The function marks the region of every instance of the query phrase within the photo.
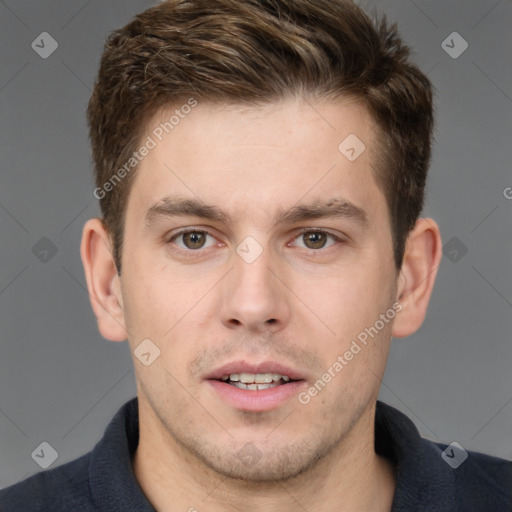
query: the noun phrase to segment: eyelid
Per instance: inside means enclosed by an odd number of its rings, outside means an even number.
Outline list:
[[[325,229],[321,228],[313,228],[310,227],[306,228],[301,228],[296,236],[293,238],[292,242],[298,238],[306,233],[321,233],[327,235],[333,239],[337,242],[343,242],[343,238]],[[320,252],[327,249],[331,247],[336,244],[332,244],[332,245],[318,249],[311,249],[306,247],[305,249],[311,251],[316,252]]]
[[[175,245],[176,250],[188,253],[200,253],[217,244],[213,244],[209,246],[200,248],[195,250],[181,247],[175,244],[174,240],[188,233],[201,233],[213,238],[219,243],[224,244],[223,242],[219,241],[217,237],[210,232],[208,228],[192,227],[183,228],[176,232],[170,235],[166,235],[165,238],[166,243]],[[298,238],[306,233],[323,233],[337,242],[343,242],[343,238],[325,229],[321,228],[308,227],[306,228],[300,228],[293,237],[291,242],[289,242],[285,245],[290,246]],[[332,244],[326,248],[315,249],[303,248],[309,251],[320,252],[336,244]]]
[[[324,233],[331,236],[335,238],[340,238],[336,234],[324,228],[307,227],[305,228],[300,228],[299,231],[299,235],[296,236],[298,236],[305,233],[312,232],[316,233],[317,232]]]
[[[172,244],[176,246],[176,250],[185,252],[190,253],[199,253],[206,249],[216,244],[213,244],[206,247],[202,247],[196,250],[192,249],[184,248],[177,245],[174,240],[180,237],[189,233],[200,233],[212,237],[218,244],[219,241],[211,232],[204,228],[187,227],[176,232],[170,235],[165,235],[165,242],[168,244]]]

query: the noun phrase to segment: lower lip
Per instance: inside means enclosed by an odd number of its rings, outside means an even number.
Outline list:
[[[240,410],[258,412],[270,410],[277,408],[293,397],[297,395],[299,391],[304,385],[306,381],[295,381],[262,390],[244,390],[222,381],[214,380],[208,380],[208,382],[224,402],[231,406]]]

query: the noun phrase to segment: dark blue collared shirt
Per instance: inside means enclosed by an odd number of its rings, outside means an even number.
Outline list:
[[[422,438],[412,421],[399,411],[381,402],[377,402],[375,426],[375,451],[391,459],[396,467],[396,488],[392,512],[512,512],[512,462],[475,452],[467,452],[467,458],[460,463],[465,453]],[[0,512],[156,512],[146,498],[134,475],[132,461],[139,441],[138,401],[135,397],[121,408],[108,426],[103,437],[92,451],[71,462],[39,473],[0,491]],[[191,508],[198,501],[191,496]]]

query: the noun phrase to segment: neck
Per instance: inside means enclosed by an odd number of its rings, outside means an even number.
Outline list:
[[[172,510],[222,512],[236,512],[250,509],[256,512],[290,512],[302,509],[323,512],[345,512],[359,510],[367,512],[390,512],[395,486],[394,468],[390,461],[377,455],[374,449],[374,430],[375,404],[366,410],[340,445],[306,472],[290,480],[271,482],[246,482],[221,475],[211,469],[175,441],[159,423],[149,405],[139,400],[140,433],[139,444],[133,460],[135,475],[146,496],[158,512],[168,512]]]

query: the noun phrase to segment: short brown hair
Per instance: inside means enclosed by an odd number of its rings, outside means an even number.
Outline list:
[[[344,0],[167,0],[139,14],[129,23],[109,36],[105,45],[97,78],[87,112],[97,188],[101,188],[132,155],[140,142],[148,121],[161,108],[193,97],[197,101],[205,101],[259,105],[300,94],[319,99],[357,98],[367,108],[379,128],[380,143],[376,177],[385,194],[390,214],[396,268],[401,268],[406,239],[422,210],[426,177],[430,158],[433,123],[432,88],[426,76],[408,60],[409,48],[402,43],[395,25],[389,26],[384,15],[373,22],[355,3]],[[120,273],[125,211],[133,172],[99,197],[104,222],[112,238],[115,262]]]

